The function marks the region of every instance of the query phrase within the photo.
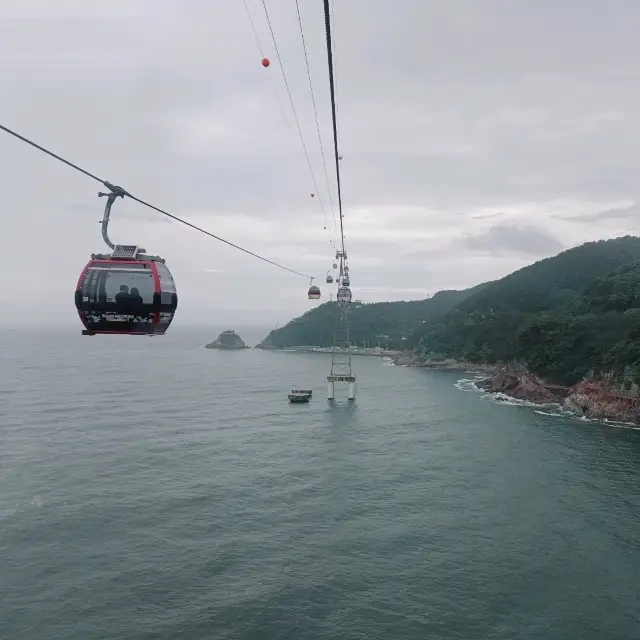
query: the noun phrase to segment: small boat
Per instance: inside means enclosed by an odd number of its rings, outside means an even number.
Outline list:
[[[295,389],[290,393],[295,394],[306,394],[311,397],[312,395],[312,390],[308,389]]]
[[[303,390],[293,390],[288,396],[290,403],[308,403],[311,397],[311,391]]]

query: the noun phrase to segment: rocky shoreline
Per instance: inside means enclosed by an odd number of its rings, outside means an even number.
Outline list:
[[[479,387],[491,392],[497,392],[534,403],[552,403],[560,405],[563,409],[576,415],[601,420],[640,424],[640,397],[622,394],[609,387],[602,381],[584,380],[571,387],[564,387],[550,384],[534,374],[513,372],[505,368],[499,368],[490,377],[477,383]]]
[[[430,368],[439,370],[462,371],[470,373],[486,373],[487,377],[476,383],[478,387],[492,393],[501,393],[517,399],[540,404],[556,404],[577,415],[602,420],[640,424],[640,396],[622,394],[610,388],[603,381],[584,380],[571,387],[551,385],[534,374],[514,370],[504,365],[495,365],[471,363],[449,358],[420,358],[411,353],[400,353],[394,360],[395,365]]]

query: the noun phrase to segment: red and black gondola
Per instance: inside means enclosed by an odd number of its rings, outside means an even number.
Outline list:
[[[103,334],[154,335],[163,335],[169,327],[177,309],[177,293],[174,280],[168,268],[160,258],[136,254],[137,247],[116,246],[113,255],[94,255],[80,275],[75,294],[75,303],[81,320],[86,329],[82,332],[86,335]],[[121,257],[127,253],[132,257]]]
[[[175,315],[178,301],[175,282],[163,258],[144,254],[145,250],[135,245],[114,245],[109,238],[107,231],[112,205],[115,199],[127,195],[122,188],[106,183],[112,193],[99,193],[100,197],[108,195],[102,222],[102,235],[105,242],[114,252],[107,254],[92,254],[91,259],[82,271],[77,283],[75,294],[75,305],[84,328],[83,335],[109,334],[130,335],[163,335],[169,327]]]

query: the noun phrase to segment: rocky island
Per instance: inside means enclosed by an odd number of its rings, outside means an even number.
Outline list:
[[[205,348],[210,349],[247,349],[251,347],[246,345],[239,335],[232,329],[221,332],[216,340],[206,345]]]

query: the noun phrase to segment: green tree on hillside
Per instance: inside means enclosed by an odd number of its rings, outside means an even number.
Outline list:
[[[592,371],[612,373],[616,377],[633,376],[638,363],[640,291],[640,238],[625,237],[613,240],[588,243],[524,268],[488,285],[480,291],[468,297],[437,322],[419,328],[412,339],[422,352],[436,352],[477,362],[525,361],[530,369],[554,382],[572,384]]]

